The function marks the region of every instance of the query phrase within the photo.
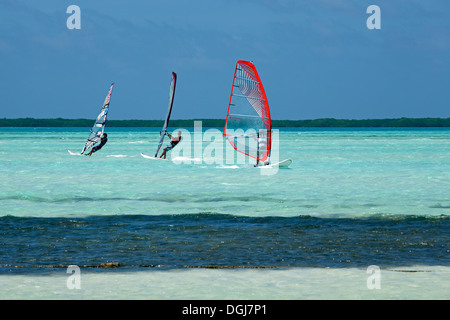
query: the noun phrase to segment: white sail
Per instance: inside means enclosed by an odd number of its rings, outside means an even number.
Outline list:
[[[91,130],[91,132],[86,142],[86,143],[81,152],[81,154],[90,149],[100,140],[105,128],[107,116],[109,108],[110,100],[114,84],[112,83],[102,108]]]

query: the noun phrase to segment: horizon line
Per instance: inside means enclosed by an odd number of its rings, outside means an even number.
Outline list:
[[[271,126],[274,128],[303,127],[344,127],[348,128],[352,127],[356,128],[367,127],[450,127],[450,118],[409,118],[403,117],[401,118],[369,119],[346,119],[322,118],[310,120],[272,120]],[[12,119],[0,118],[0,127],[91,127],[93,119],[80,118],[76,119],[52,118],[20,118]],[[195,122],[200,121],[202,127],[218,128],[225,126],[225,119],[175,119],[170,121],[169,127],[195,127]],[[160,127],[165,121],[161,119],[157,120],[130,119],[128,120],[108,120],[107,127]]]
[[[450,117],[408,117],[402,116],[404,117],[378,118],[363,118],[359,119],[353,118],[345,118],[323,117],[319,118],[299,119],[270,119],[273,121],[306,121],[329,120],[356,121],[377,120],[417,120],[428,119],[445,120],[449,120]],[[9,120],[70,120],[68,121],[77,120],[82,120],[93,121],[93,119],[87,118],[65,118],[61,117],[51,118],[20,117],[14,118],[8,118],[4,117],[0,119],[1,121]],[[179,119],[172,119],[169,121],[189,121],[204,120],[225,121],[225,118],[181,118]],[[164,119],[108,119],[108,121],[164,121]]]

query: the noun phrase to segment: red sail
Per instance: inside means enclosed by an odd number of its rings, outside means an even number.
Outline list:
[[[255,67],[251,62],[239,60],[236,65],[233,82],[225,125],[223,133],[234,149],[246,155],[261,161],[269,161],[271,146],[271,122],[269,106],[265,92],[260,78]]]

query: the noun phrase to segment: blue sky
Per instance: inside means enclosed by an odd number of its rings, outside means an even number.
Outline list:
[[[0,0],[0,117],[71,118],[94,118],[100,109],[111,82],[116,83],[111,102],[109,119],[163,119],[166,111],[171,71],[179,74],[172,117],[176,119],[225,118],[235,64],[238,59],[253,61],[264,84],[273,119],[312,119],[329,117],[347,119],[415,117],[450,117],[450,2],[446,0],[307,0],[153,0],[149,1],[63,0]],[[374,4],[381,8],[381,30],[370,30],[366,27],[367,7]],[[66,8],[73,3],[81,8],[81,30],[68,30]]]

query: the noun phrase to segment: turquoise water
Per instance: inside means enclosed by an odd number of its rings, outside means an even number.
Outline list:
[[[108,144],[91,157],[70,155],[67,150],[80,151],[87,136],[86,128],[0,128],[0,282],[0,297],[33,298],[93,298],[101,286],[106,298],[220,299],[247,298],[291,299],[316,298],[449,298],[450,236],[450,129],[284,129],[279,131],[278,147],[274,151],[279,159],[293,159],[291,167],[266,174],[251,163],[211,163],[211,149],[226,152],[227,146],[223,140],[209,138],[216,130],[194,137],[193,128],[185,128],[183,142],[168,155],[178,161],[145,160],[139,153],[154,154],[160,130],[143,128],[108,128]],[[73,291],[66,288],[67,265],[80,265],[83,275],[82,289]],[[366,267],[377,264],[384,272],[382,290],[368,290]],[[98,269],[99,264],[112,261],[121,263],[118,269]],[[155,284],[166,287],[159,296],[148,288]],[[332,280],[333,274],[349,278],[345,281]],[[194,150],[194,145],[200,141],[203,148]],[[396,272],[402,269],[427,272]],[[109,286],[113,278],[118,291]],[[215,267],[234,269],[204,269]]]
[[[295,161],[288,170],[278,170],[277,174],[269,176],[262,175],[260,170],[247,167],[239,169],[232,165],[186,165],[147,160],[140,156],[141,152],[153,154],[158,135],[157,130],[108,128],[109,141],[106,147],[92,157],[69,156],[67,150],[80,151],[87,133],[82,129],[11,129],[3,128],[0,133],[0,148],[2,215],[46,217],[84,217],[90,215],[101,215],[213,213],[252,216],[288,216],[308,215],[313,216],[354,217],[374,214],[395,215],[421,215],[432,216],[449,214],[450,202],[448,191],[450,186],[450,130],[339,130],[281,131],[279,159],[291,158]]]

